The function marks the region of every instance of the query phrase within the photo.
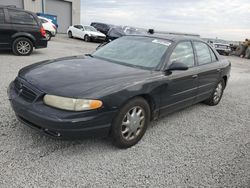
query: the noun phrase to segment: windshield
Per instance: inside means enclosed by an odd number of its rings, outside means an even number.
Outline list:
[[[132,36],[125,36],[127,37],[122,37],[113,41],[99,49],[91,55],[94,57],[106,60],[113,62],[130,66],[134,66],[148,69],[152,69],[157,67],[161,61],[166,51],[171,43],[167,40],[158,39],[146,37]]]
[[[93,31],[97,32],[97,31],[94,27],[90,26],[84,26],[84,29],[87,31]]]

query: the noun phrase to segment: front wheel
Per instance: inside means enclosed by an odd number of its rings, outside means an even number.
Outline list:
[[[224,90],[225,86],[225,83],[223,79],[217,84],[217,85],[212,94],[208,99],[204,101],[204,103],[210,105],[210,106],[214,106],[218,104],[219,104],[220,101],[223,95]]]
[[[87,35],[84,36],[84,41],[86,42],[90,42],[90,37]]]
[[[69,38],[73,38],[73,35],[71,31],[70,32],[69,30],[68,35]]]
[[[127,148],[132,146],[139,142],[139,141],[143,136],[146,131],[148,125],[150,121],[150,108],[148,104],[143,98],[139,97],[138,97],[131,100],[126,104],[123,106],[114,120],[112,124],[112,128],[111,133],[113,140],[113,142],[117,147],[122,148]]]
[[[48,31],[46,31],[46,35],[45,36],[48,42],[49,40],[50,42],[52,35],[49,31]]]

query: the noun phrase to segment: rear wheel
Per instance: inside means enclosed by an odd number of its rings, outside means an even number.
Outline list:
[[[48,42],[49,40],[50,42],[52,35],[49,31],[48,31],[46,31],[46,35],[45,36]]]
[[[113,142],[117,147],[122,148],[127,148],[132,146],[136,144],[143,136],[145,132],[150,121],[150,108],[148,104],[143,98],[137,97],[128,102],[127,104],[122,107],[117,116],[114,120],[112,126],[111,135],[112,133]]]
[[[217,85],[212,94],[208,99],[204,101],[204,103],[210,105],[210,106],[214,106],[218,104],[219,104],[220,101],[223,95],[224,90],[225,86],[225,83],[223,79],[217,84]]]
[[[71,38],[73,38],[72,32],[70,30],[68,33],[68,37]]]
[[[28,38],[20,37],[22,38],[18,38],[13,42],[12,49],[12,50],[15,55],[26,56],[27,56],[31,54],[33,50],[33,44]]]

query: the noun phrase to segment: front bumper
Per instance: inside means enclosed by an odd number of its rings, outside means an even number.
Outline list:
[[[110,130],[111,124],[113,118],[116,113],[116,111],[105,112],[101,110],[100,111],[72,112],[61,110],[55,109],[43,104],[43,102],[38,100],[34,102],[29,102],[22,98],[20,94],[18,94],[16,90],[13,81],[8,88],[8,96],[12,107],[17,117],[21,122],[30,127],[46,134],[53,137],[69,139],[75,138],[78,139],[88,137],[103,137],[108,135]]]
[[[90,36],[91,40],[94,41],[105,41],[106,37],[98,36]]]

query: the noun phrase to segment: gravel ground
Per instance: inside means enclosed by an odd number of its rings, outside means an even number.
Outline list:
[[[93,52],[98,43],[86,43],[80,40],[68,39],[64,36],[52,39],[47,49],[36,50],[30,57],[18,57],[13,55],[8,51],[0,53],[0,169],[0,187],[178,187],[250,187],[250,61],[234,57],[228,57],[232,62],[232,72],[230,80],[221,103],[215,107],[210,107],[203,104],[199,104],[170,115],[151,124],[141,142],[131,148],[124,150],[120,150],[111,145],[110,139],[90,139],[79,141],[64,141],[51,139],[28,128],[17,121],[7,99],[6,91],[9,83],[14,79],[20,68],[41,60]]]

